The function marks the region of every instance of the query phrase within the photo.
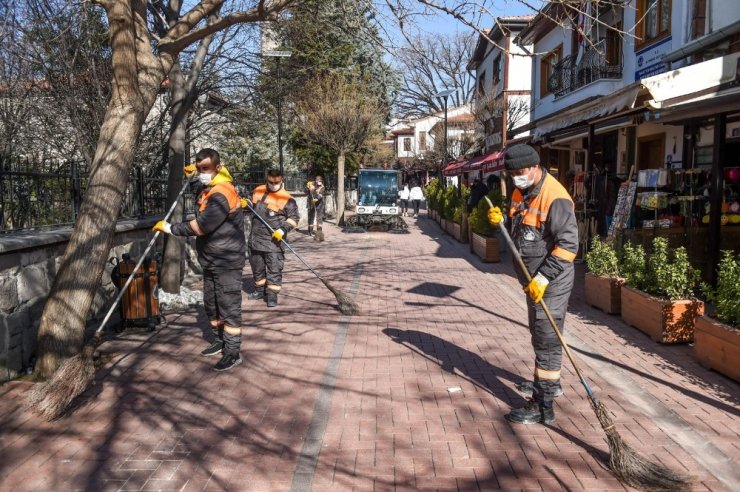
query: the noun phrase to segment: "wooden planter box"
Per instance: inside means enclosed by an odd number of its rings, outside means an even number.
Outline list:
[[[460,224],[458,224],[452,221],[446,221],[446,225],[445,229],[447,233],[454,237],[456,240],[461,241],[461,228]]]
[[[585,273],[585,300],[587,304],[597,308],[609,314],[620,314],[621,310],[621,287],[624,282],[623,279],[608,278],[596,276],[591,273]]]
[[[476,233],[472,233],[472,239],[471,244],[474,252],[485,262],[500,262],[499,247],[499,243],[498,239],[484,236]]]
[[[621,316],[624,321],[647,334],[655,341],[663,343],[683,343],[692,341],[694,336],[695,319],[704,313],[704,303],[697,300],[689,300],[669,301],[657,298],[627,286],[621,286],[621,303],[624,307],[621,311]]]
[[[700,364],[723,374],[740,383],[740,330],[734,328],[706,316],[701,316],[696,319],[694,342],[694,353]]]

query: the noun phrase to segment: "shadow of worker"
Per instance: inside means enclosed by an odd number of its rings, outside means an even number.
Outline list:
[[[517,386],[526,380],[519,375],[493,365],[477,354],[429,333],[413,330],[404,330],[393,328],[386,328],[381,331],[397,343],[403,345],[429,360],[439,365],[445,371],[463,378],[474,385],[513,407],[521,406],[526,402],[525,398],[514,391],[503,381],[508,381]]]

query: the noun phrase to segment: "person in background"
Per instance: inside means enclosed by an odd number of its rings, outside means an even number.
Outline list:
[[[323,235],[322,228],[322,223],[324,219],[325,208],[324,195],[325,188],[322,176],[317,175],[313,181],[309,181],[307,185],[308,193],[308,234],[315,237]],[[313,230],[315,220],[317,234],[315,235]]]
[[[265,225],[259,217],[253,217],[252,222],[252,228],[249,240],[249,259],[256,287],[255,291],[249,294],[248,298],[252,300],[265,299],[268,307],[275,307],[278,303],[278,295],[281,290],[284,261],[284,252],[282,242],[288,232],[297,226],[300,218],[296,201],[284,187],[281,171],[277,169],[271,169],[267,174],[267,183],[254,189],[251,200],[251,205],[254,210],[269,226]]]
[[[524,407],[514,409],[504,417],[511,422],[519,424],[550,423],[555,421],[553,399],[563,393],[560,381],[562,358],[562,346],[542,307],[541,301],[545,302],[560,331],[564,332],[564,322],[570,295],[574,282],[574,261],[578,248],[578,229],[574,211],[574,204],[566,189],[540,165],[539,155],[531,146],[520,144],[507,149],[504,158],[505,168],[512,178],[515,188],[512,195],[509,216],[511,220],[511,237],[532,277],[529,282],[516,264],[515,269],[527,295],[528,321],[535,358],[533,390],[532,398]],[[488,220],[495,225],[501,224],[503,217],[499,207],[492,207],[488,213]]]
[[[245,264],[244,216],[240,198],[233,184],[233,180],[226,167],[221,164],[219,153],[215,150],[207,148],[196,153],[196,163],[185,167],[185,175],[189,178],[198,177],[191,185],[191,190],[197,196],[195,218],[188,222],[173,224],[163,221],[158,221],[153,230],[177,236],[196,236],[195,244],[199,262],[203,270],[203,302],[213,333],[211,345],[202,351],[200,355],[211,356],[222,354],[222,359],[213,367],[217,371],[226,371],[243,362],[240,355],[241,337],[242,270]]]
[[[424,195],[422,190],[418,183],[415,182],[410,190],[409,197],[412,203],[414,212],[413,218],[418,218],[420,203],[424,199]]]
[[[400,202],[401,214],[403,216],[408,216],[408,207],[410,195],[410,191],[407,183],[404,183],[402,189],[398,193],[399,198]]]
[[[471,189],[470,194],[467,205],[467,212],[471,213],[473,209],[477,206],[478,202],[486,196],[488,192],[488,187],[484,184],[480,178],[476,178]]]

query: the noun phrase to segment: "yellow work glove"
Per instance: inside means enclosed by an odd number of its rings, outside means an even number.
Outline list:
[[[156,223],[152,229],[154,231],[158,231],[162,232],[166,234],[172,234],[171,229],[171,224],[163,220],[161,220]]]
[[[500,224],[503,220],[503,215],[501,209],[495,206],[489,209],[487,215],[488,219],[491,224],[495,226]]]
[[[272,234],[272,238],[276,240],[278,242],[282,241],[283,238],[285,234],[285,231],[281,228],[279,228],[274,230]]]
[[[252,202],[247,198],[242,198],[240,199],[241,207],[244,208],[248,208],[248,206],[252,206]]]
[[[310,191],[311,190],[314,188],[314,184],[313,181],[309,181],[308,183],[307,181],[307,187]]]
[[[317,204],[319,200],[314,198],[313,200],[312,198],[312,202],[314,205]]]
[[[530,283],[526,286],[524,288],[525,293],[536,303],[542,302],[541,301],[549,283],[549,280],[540,273],[538,273],[535,277],[531,279]]]
[[[195,165],[196,164],[190,164],[183,167],[185,177],[190,178],[191,178],[197,174],[197,169]]]

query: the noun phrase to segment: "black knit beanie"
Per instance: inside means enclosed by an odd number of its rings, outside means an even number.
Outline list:
[[[506,150],[504,158],[505,169],[509,171],[540,165],[540,158],[535,149],[528,145],[524,144],[519,144],[511,147]]]

